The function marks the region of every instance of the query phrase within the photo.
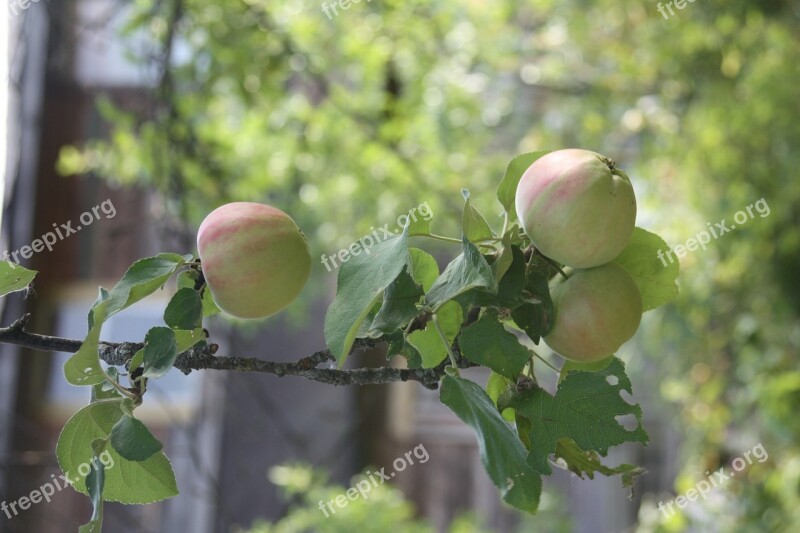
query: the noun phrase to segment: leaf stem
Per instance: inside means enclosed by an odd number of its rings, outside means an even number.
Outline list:
[[[560,373],[560,370],[554,366],[545,359],[539,355],[539,354],[532,350],[531,351],[535,357],[542,361],[545,365],[549,367],[557,373]]]
[[[461,244],[463,242],[459,239],[448,237],[430,233],[423,233],[419,234],[412,234],[408,236],[412,237],[416,236],[425,237],[446,242]]]
[[[456,370],[458,374],[458,366],[456,361],[455,356],[449,343],[445,335],[440,326],[437,315],[433,313],[432,320],[436,330],[439,335],[445,346],[452,365]]]
[[[101,366],[101,370],[106,378],[106,381],[110,383],[119,393],[128,398],[137,402],[138,398],[136,395],[116,382]]]
[[[409,237],[425,237],[446,242],[457,244],[463,244],[463,241],[460,239],[429,233],[420,233],[416,234],[410,234]],[[483,239],[475,244],[482,245],[486,242],[499,242],[503,239],[499,237],[490,237],[492,238]]]

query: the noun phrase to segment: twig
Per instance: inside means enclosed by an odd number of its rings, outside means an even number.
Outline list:
[[[199,345],[178,355],[174,367],[187,374],[194,370],[219,370],[268,373],[281,377],[290,375],[338,386],[380,384],[404,381],[417,381],[427,388],[436,390],[440,378],[444,375],[444,365],[431,369],[402,369],[387,367],[350,369],[318,368],[323,363],[336,361],[327,347],[295,362],[276,362],[250,357],[223,357],[213,355],[211,346]],[[36,334],[24,330],[30,315],[26,314],[6,328],[0,328],[0,343],[17,345],[41,351],[76,353],[82,344],[80,340]],[[116,343],[100,342],[98,347],[100,359],[112,366],[124,366],[144,344],[129,342]],[[384,342],[380,339],[360,339],[354,345],[353,350],[375,347]]]

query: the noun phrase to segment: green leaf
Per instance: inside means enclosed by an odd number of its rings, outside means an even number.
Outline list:
[[[172,368],[177,356],[177,345],[174,331],[166,327],[153,327],[146,333],[143,360],[143,376],[150,378],[158,378],[163,376]]]
[[[523,289],[525,289],[525,256],[517,245],[505,249],[502,255],[495,262],[494,266],[497,273],[497,277],[500,281],[497,287],[497,300],[500,305],[507,308],[512,309],[520,305],[524,296]],[[501,269],[505,269],[501,279],[500,273]],[[503,265],[507,262],[508,266]]]
[[[532,163],[541,157],[549,153],[549,151],[537,151],[520,155],[511,160],[507,167],[506,172],[497,189],[497,197],[506,212],[515,216],[515,197],[517,188],[523,174]]]
[[[505,502],[514,507],[530,513],[536,513],[541,492],[541,476],[527,464],[525,457],[527,453],[521,442],[509,425],[504,421],[491,399],[478,385],[470,381],[447,375],[443,379],[440,395],[441,402],[448,407],[464,422],[473,428],[476,434],[481,459],[486,470]]]
[[[446,302],[475,287],[482,287],[493,293],[497,292],[497,283],[490,266],[474,245],[466,237],[462,237],[464,251],[451,262],[437,279],[426,295],[426,304],[433,308],[434,310]]]
[[[533,342],[538,345],[542,335],[542,327],[540,325],[545,317],[542,307],[534,304],[525,303],[511,311],[511,316],[515,324],[526,333]]]
[[[519,221],[515,221],[510,223],[507,230],[505,235],[508,236],[512,245],[523,247],[527,246],[530,242],[528,238],[522,229],[521,229]]]
[[[387,361],[396,356],[404,356],[407,360],[408,368],[422,368],[422,359],[418,352],[413,346],[409,344],[403,331],[399,331],[386,335],[387,349]]]
[[[411,259],[411,264],[410,273],[415,282],[422,286],[423,289],[426,293],[431,287],[439,275],[439,269],[437,261],[433,256],[422,250],[415,248],[409,248]]]
[[[547,335],[554,325],[555,311],[549,289],[548,279],[545,272],[537,268],[532,268],[527,271],[525,286],[525,303],[514,309],[511,314],[513,320],[529,337],[535,344],[539,343],[541,337]]]
[[[8,261],[0,261],[0,296],[24,289],[32,282],[36,275],[37,271],[27,269],[23,267]]]
[[[670,249],[666,242],[657,235],[636,226],[629,243],[623,251],[614,261],[623,267],[633,278],[642,296],[643,310],[647,311],[660,306],[674,299],[678,294],[678,288],[676,282],[679,275],[679,262],[675,254],[666,256]],[[662,251],[661,258],[658,253]],[[675,262],[670,262],[671,257]]]
[[[126,272],[123,277],[110,292],[111,303],[109,305],[108,313],[109,317],[133,304],[158,290],[185,261],[183,256],[171,253],[163,253],[153,257],[137,260]]]
[[[121,394],[113,386],[108,380],[105,380],[92,386],[91,393],[91,402],[107,399],[121,398]],[[119,373],[115,367],[109,367],[106,372],[110,378],[114,379],[114,382],[119,383]]]
[[[505,275],[513,264],[515,247],[512,246],[510,232],[508,232],[503,236],[502,243],[502,247],[494,264],[493,264],[495,276],[499,283],[501,283]],[[524,254],[522,255],[523,265],[523,274],[524,272]]]
[[[515,413],[515,420],[517,435],[525,448],[530,451],[532,444],[530,440],[530,436],[532,425],[531,420],[523,416],[522,416],[513,409],[507,408],[503,412],[510,411]]]
[[[447,347],[451,346],[461,328],[463,321],[463,313],[460,305],[455,302],[448,302],[436,312],[437,319],[448,344],[446,345],[439,334],[432,319],[427,323],[425,329],[412,332],[407,337],[408,342],[417,350],[422,360],[422,368],[434,368],[448,356]]]
[[[85,482],[88,494],[92,503],[93,511],[90,522],[79,527],[79,533],[101,533],[103,518],[103,499],[102,495],[104,486],[105,476],[105,467],[98,455],[94,455],[91,464],[91,471],[86,478]]]
[[[181,288],[174,294],[166,308],[164,315],[164,320],[167,325],[174,329],[190,330],[194,329],[200,325],[203,317],[203,311],[201,298],[199,293],[192,288]]]
[[[95,385],[105,381],[106,377],[99,359],[98,347],[102,326],[106,318],[108,306],[110,304],[109,293],[101,288],[98,296],[89,313],[89,330],[86,337],[77,352],[64,363],[64,375],[67,382],[73,385],[83,386],[88,385]]]
[[[141,462],[149,458],[162,449],[163,447],[162,443],[155,438],[149,430],[142,422],[135,418],[126,414],[121,417],[113,426],[110,434],[112,446],[122,457],[131,461]]]
[[[493,371],[492,371],[489,376],[485,390],[496,406],[498,399],[503,392],[514,385],[513,381]],[[502,413],[503,418],[512,423],[514,423],[516,417],[514,409],[505,408]]]
[[[479,319],[480,320],[463,329],[459,338],[459,345],[464,356],[474,363],[491,368],[494,371],[510,379],[516,379],[530,359],[532,354],[528,349],[521,345],[515,335],[507,331],[499,321],[497,312],[486,310]]]
[[[373,246],[369,255],[363,254],[354,257],[348,262],[343,264],[339,270],[336,297],[326,313],[324,328],[326,343],[341,367],[347,358],[360,326],[383,292],[400,274],[403,269],[411,261],[407,245],[408,225],[400,236],[387,239]]]
[[[421,217],[417,217],[418,213],[414,213],[414,219],[409,215],[408,222],[408,232],[409,236],[418,236],[430,234],[430,229],[432,216],[427,219],[427,220]]]
[[[403,350],[405,347],[405,336],[403,331],[397,330],[384,336],[384,339],[387,344],[387,360],[389,360],[395,356],[399,355],[403,355]]]
[[[110,399],[121,399],[122,397],[120,393],[114,388],[106,389],[103,388],[103,384],[92,385],[92,391],[90,401],[93,402]]]
[[[189,269],[180,273],[177,277],[177,289],[187,288],[194,289],[196,282],[199,278],[199,272],[194,269]]]
[[[560,371],[559,378],[559,383],[563,382],[570,372],[579,371],[592,372],[604,370],[614,362],[616,358],[612,355],[602,360],[588,363],[576,362],[577,361],[566,360]]]
[[[143,504],[155,502],[177,495],[178,491],[174,473],[166,456],[161,451],[143,462],[130,461],[121,457],[117,451],[108,447],[100,456],[105,466],[105,484],[102,497],[107,501],[117,501],[127,504]],[[67,422],[60,435],[56,448],[56,454],[61,468],[71,481],[74,489],[85,494],[89,494],[84,483],[80,483],[80,471],[85,469],[95,454],[91,444],[97,439],[109,439],[112,428],[123,415],[121,400],[103,400],[84,407]]]
[[[494,237],[493,233],[488,223],[484,217],[476,208],[471,205],[469,198],[469,192],[466,188],[461,191],[464,196],[465,202],[462,214],[462,230],[465,237],[472,242],[479,242]]]
[[[113,380],[118,383],[119,381],[119,372],[117,368],[111,365],[106,371],[107,376]],[[113,388],[112,384],[107,382],[102,386],[107,390]]]
[[[523,303],[526,266],[524,255],[518,247],[514,246],[505,255],[511,262],[501,279],[496,275],[503,267],[497,263],[504,261],[502,256],[498,258],[490,265],[496,278],[500,280],[496,293],[492,293],[481,287],[474,288],[460,295],[456,299],[467,310],[471,305],[482,307],[492,307],[510,309],[514,309]]]
[[[380,310],[382,302],[382,298],[379,298],[371,309],[367,313],[355,334],[355,338],[375,338],[379,337],[383,334],[376,330],[372,330],[371,327],[373,321]]]
[[[638,404],[630,405],[618,394],[624,390],[631,394],[631,384],[624,370],[624,364],[617,358],[608,368],[598,372],[572,372],[559,384],[555,397],[538,387],[527,390],[516,396],[510,404],[518,413],[532,420],[530,439],[534,444],[528,458],[529,464],[543,474],[551,474],[551,468],[547,460],[549,455],[555,452],[558,441],[563,438],[572,438],[583,451],[593,450],[606,457],[609,447],[627,442],[648,442],[648,437],[641,424],[642,411]],[[632,430],[626,430],[615,417],[634,414],[638,426]],[[613,385],[606,379],[612,376],[617,383]]]
[[[369,330],[380,333],[390,333],[404,326],[419,313],[417,304],[424,294],[422,289],[404,269],[401,273],[389,286],[384,293],[382,305],[379,311],[373,320]]]
[[[571,439],[564,438],[558,441],[555,454],[556,458],[563,459],[569,469],[583,480],[584,473],[590,479],[594,479],[594,474],[598,472],[603,475],[610,476],[621,474],[622,487],[632,487],[636,477],[647,472],[644,468],[630,464],[622,464],[616,467],[608,467],[601,462],[597,453],[593,451],[584,451]]]
[[[222,311],[217,305],[210,290],[206,287],[202,292],[202,299],[203,317],[210,317],[218,314]]]
[[[448,354],[446,348],[441,339],[432,322],[427,323],[425,329],[412,332],[407,337],[408,343],[417,350],[421,358],[421,368],[434,368],[447,358]]]
[[[202,328],[197,328],[193,330],[174,330],[174,332],[176,343],[176,352],[179,354],[193,347],[200,342],[205,342],[206,340],[205,334]]]
[[[455,302],[449,302],[440,308],[435,314],[442,332],[450,345],[452,345],[461,329],[462,324],[464,320],[463,309]]]
[[[129,363],[129,372],[133,372],[139,368],[143,364],[144,358],[144,348],[137,351],[131,359]]]

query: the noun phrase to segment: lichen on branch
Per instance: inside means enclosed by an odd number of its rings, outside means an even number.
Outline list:
[[[295,362],[275,362],[253,357],[221,356],[214,355],[212,345],[199,345],[178,355],[174,367],[186,374],[194,370],[216,370],[265,373],[280,376],[299,376],[310,380],[338,386],[381,384],[406,381],[417,381],[427,388],[436,390],[440,379],[444,374],[444,365],[431,369],[405,369],[388,367],[345,369],[320,367],[336,360],[327,348],[318,351]],[[76,353],[83,342],[79,340],[31,333],[25,329],[30,315],[25,315],[9,326],[0,329],[0,343],[17,345],[41,351]],[[125,366],[144,344],[135,342],[100,342],[98,347],[100,359],[112,366]],[[373,339],[360,339],[353,347],[353,351],[376,347],[383,343],[383,338]]]

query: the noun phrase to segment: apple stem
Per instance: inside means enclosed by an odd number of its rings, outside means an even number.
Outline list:
[[[629,177],[625,172],[620,169],[616,167],[612,169],[612,175],[620,176],[621,177],[628,181],[630,181]]]
[[[569,279],[569,277],[564,271],[559,264],[550,258],[544,255],[537,249],[535,249],[535,253],[537,254],[557,270],[559,274],[561,274],[564,279]]]

